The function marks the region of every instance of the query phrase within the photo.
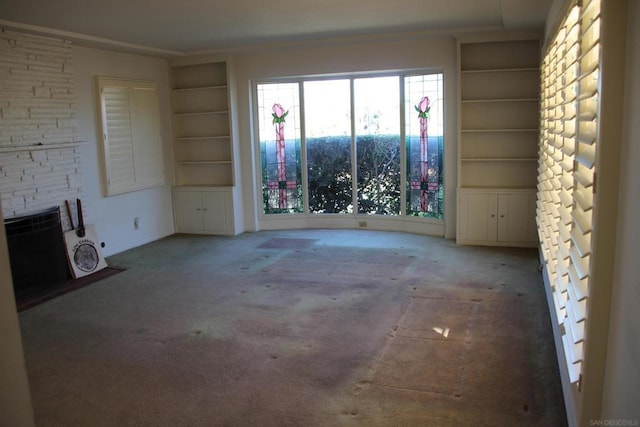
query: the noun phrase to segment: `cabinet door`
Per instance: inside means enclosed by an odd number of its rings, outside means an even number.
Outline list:
[[[201,192],[193,191],[176,191],[174,194],[174,198],[176,221],[177,230],[180,232],[191,231],[198,231],[202,229],[203,225],[202,197]]]
[[[231,194],[228,192],[202,192],[203,226],[204,231],[215,232],[229,232],[231,221],[229,214],[231,207]]]
[[[535,237],[532,232],[535,228],[535,197],[530,194],[502,194],[498,196],[498,241],[505,242],[528,242],[535,241]]]
[[[495,194],[481,193],[463,193],[460,199],[460,239],[467,241],[495,241],[497,233],[497,197]]]

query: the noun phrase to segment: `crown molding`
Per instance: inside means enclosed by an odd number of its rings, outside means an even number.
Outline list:
[[[0,27],[10,30],[31,34],[69,40],[76,46],[90,47],[137,54],[166,58],[185,56],[185,53],[177,51],[161,49],[153,47],[123,42],[115,40],[67,31],[9,21],[0,19]]]

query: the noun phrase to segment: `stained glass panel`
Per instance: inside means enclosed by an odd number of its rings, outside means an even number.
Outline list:
[[[301,161],[299,83],[257,84],[259,132],[262,176],[263,210],[264,214],[291,213],[303,212]]]
[[[406,215],[443,219],[443,126],[444,122],[443,101],[443,73],[409,76],[405,77],[405,131],[407,172],[406,203]]]

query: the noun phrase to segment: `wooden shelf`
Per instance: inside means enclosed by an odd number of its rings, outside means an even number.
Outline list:
[[[218,164],[231,164],[231,160],[192,160],[188,161],[178,161],[178,164],[185,165],[197,165]]]
[[[522,72],[533,71],[538,72],[540,68],[532,67],[525,67],[521,68],[501,68],[479,69],[475,69],[461,70],[461,74],[469,74],[490,73],[513,72]]]
[[[213,86],[205,86],[187,87],[175,88],[171,90],[174,92],[185,92],[194,91],[215,90],[227,90],[227,85],[215,85]]]
[[[459,121],[462,129],[536,129],[539,125],[539,106],[538,102],[481,102],[461,103],[461,115]],[[463,100],[465,95],[462,91]]]
[[[215,140],[224,139],[228,139],[231,137],[228,135],[219,135],[215,136],[204,136],[182,137],[177,137],[176,140],[179,141],[194,141]]]
[[[459,188],[465,190],[487,190],[492,192],[507,191],[515,191],[513,190],[528,191],[535,190],[537,187],[525,186],[503,186],[499,187],[482,185],[466,185]]]
[[[505,103],[514,102],[512,103],[521,102],[539,102],[539,98],[508,98],[490,99],[484,98],[486,99],[464,99],[460,101],[463,103]]]
[[[212,115],[227,114],[230,112],[227,110],[221,110],[217,111],[213,111],[193,112],[187,112],[173,113],[174,117],[186,117],[195,116]]]
[[[501,157],[503,158],[497,157],[489,157],[485,158],[461,158],[461,161],[466,162],[525,162],[538,161],[537,157],[531,158],[509,158]]]
[[[212,188],[210,189],[228,189],[230,190],[234,187],[227,185],[221,185],[199,184],[189,184],[187,185],[176,185],[172,188],[177,189],[179,189],[186,190],[192,189],[199,190]]]
[[[537,132],[463,132],[460,138],[460,150],[459,155],[462,160],[469,159],[483,159],[488,158],[505,159],[509,158],[522,159],[536,159],[538,152],[538,136]]]
[[[499,161],[460,161],[460,177],[459,186],[463,187],[470,186],[482,186],[498,188],[507,187],[520,187],[535,188],[537,181],[537,162],[533,161],[507,161],[502,159]]]
[[[462,72],[460,82],[460,91],[462,100],[525,100],[538,100],[540,95],[539,73],[539,69],[523,68],[521,69],[487,70],[483,70],[471,72]]]
[[[460,44],[460,69],[464,71],[481,71],[488,70],[492,71],[501,70],[532,69],[538,69],[540,64],[540,48],[538,40],[526,39],[521,40],[464,42]]]
[[[171,82],[173,89],[177,91],[186,90],[197,90],[213,88],[222,88],[226,89],[227,83],[226,62],[204,62],[204,63],[176,66],[172,67],[171,72]]]
[[[538,132],[538,128],[502,128],[498,129],[497,127],[492,129],[462,129],[461,132],[464,133],[482,133],[503,132]]]

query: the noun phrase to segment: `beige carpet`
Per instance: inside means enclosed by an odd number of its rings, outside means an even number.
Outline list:
[[[124,425],[173,426],[527,426],[559,426],[566,425],[550,325],[535,250],[461,247],[441,239],[398,233],[340,229],[252,233],[231,238],[178,235],[111,257],[108,264],[127,268],[123,272],[20,313],[27,364],[38,426],[120,426]]]
[[[379,400],[410,399],[420,403],[422,407],[413,414],[388,414],[372,412],[369,422],[393,425],[395,419],[402,419],[411,424],[422,425],[522,425],[526,424],[553,425],[560,422],[551,420],[546,424],[530,416],[531,412],[545,412],[544,408],[533,408],[536,403],[530,377],[533,373],[529,365],[529,360],[527,344],[531,339],[524,334],[525,328],[520,318],[522,309],[517,296],[508,293],[470,292],[467,296],[462,292],[440,290],[434,295],[416,293],[400,323],[389,336],[387,344],[363,385]]]

